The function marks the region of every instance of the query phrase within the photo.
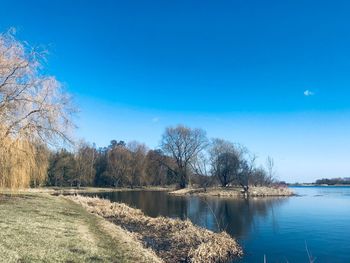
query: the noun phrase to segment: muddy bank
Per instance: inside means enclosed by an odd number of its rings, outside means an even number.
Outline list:
[[[244,197],[247,195],[241,190],[243,189],[239,187],[219,188],[211,188],[188,188],[172,191],[168,194],[181,196],[186,195],[210,196],[225,197],[230,197],[235,198]],[[286,187],[250,187],[248,197],[276,197],[281,196],[279,197],[293,196],[295,192]]]
[[[152,218],[144,215],[141,210],[131,208],[125,204],[119,203],[113,203],[108,200],[78,196],[68,196],[68,198],[81,205],[86,208],[89,212],[97,214],[103,217],[127,230],[146,247],[151,249],[165,262],[226,262],[235,257],[242,256],[242,250],[236,242],[226,232],[218,233],[214,233],[206,229],[195,226],[188,220],[181,220],[162,217]]]

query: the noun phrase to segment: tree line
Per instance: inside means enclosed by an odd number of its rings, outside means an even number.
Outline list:
[[[250,185],[269,185],[274,183],[274,166],[272,158],[268,158],[266,167],[256,166],[256,156],[252,154],[244,147],[222,139],[208,139],[204,130],[200,129],[194,129],[181,125],[166,128],[162,136],[159,149],[150,149],[145,145],[135,141],[128,143],[121,141],[113,140],[107,147],[99,148],[82,142],[73,153],[63,149],[51,153],[49,158],[48,173],[48,185],[55,186],[75,186],[128,187],[178,185],[181,189],[190,185],[195,185],[200,187],[219,186],[225,187],[233,185],[238,185],[247,192]]]
[[[332,178],[330,179],[326,178],[322,178],[324,179],[320,179],[316,180],[315,184],[320,185],[350,185],[350,178]]]

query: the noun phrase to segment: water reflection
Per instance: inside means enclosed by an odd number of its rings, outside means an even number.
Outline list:
[[[215,198],[193,197],[179,197],[171,196],[164,192],[144,191],[131,191],[128,192],[99,193],[98,196],[109,199],[112,201],[125,203],[133,207],[141,209],[146,215],[154,217],[159,216],[165,216],[184,219],[188,218],[194,223],[200,226],[216,231],[224,230],[233,236],[239,239],[244,239],[255,225],[257,222],[256,218],[271,217],[275,228],[277,228],[277,220],[274,220],[274,208],[289,200],[285,198],[248,199],[227,199]]]
[[[350,262],[350,187],[299,187],[294,189],[299,197],[254,199],[247,200],[241,199],[208,198],[190,197],[175,197],[163,192],[144,192],[140,191],[132,192],[98,193],[98,196],[110,199],[114,201],[126,203],[131,206],[140,209],[146,214],[153,217],[160,216],[177,217],[183,219],[188,218],[197,225],[216,231],[224,229],[231,235],[236,238],[244,250],[244,257],[237,262],[262,262],[265,254],[268,262],[307,262],[307,254],[305,250],[305,240],[318,262]]]
[[[217,231],[224,230],[233,236],[239,239],[245,238],[256,223],[258,218],[270,216],[270,217],[274,218],[274,207],[282,204],[282,203],[287,201],[287,199],[262,199],[258,200],[250,199],[236,199],[234,200],[213,198],[205,199],[197,198],[196,201],[191,202],[191,208],[189,211],[189,216],[193,222],[212,230]],[[272,220],[273,224],[278,220]]]

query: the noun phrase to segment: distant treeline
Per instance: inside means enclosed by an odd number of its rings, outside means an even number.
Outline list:
[[[50,153],[48,172],[47,184],[51,186],[89,186],[112,187],[124,186],[133,187],[147,185],[165,185],[174,183],[168,169],[160,161],[160,152],[147,149],[145,145],[135,142],[127,144],[123,141],[112,140],[109,146],[101,148],[97,148],[86,143],[80,144],[75,152],[71,152],[64,149]]]
[[[327,185],[350,185],[350,178],[334,178],[330,179],[324,178],[322,179],[320,179],[316,180],[315,184],[322,185],[322,184]]]
[[[193,129],[180,125],[176,127],[168,127],[163,134],[160,149],[148,149],[143,143],[133,142],[127,143],[120,141],[112,140],[109,146],[102,148],[97,148],[86,143],[81,143],[73,153],[64,149],[50,153],[47,184],[51,186],[79,186],[120,187],[159,186],[172,185],[176,184],[180,187],[185,187],[189,184],[204,187],[216,185],[224,186],[235,185],[240,185],[243,189],[248,190],[249,185],[268,185],[274,183],[273,159],[268,158],[266,168],[255,166],[256,157],[250,153],[246,148],[221,139],[208,140],[203,129]]]

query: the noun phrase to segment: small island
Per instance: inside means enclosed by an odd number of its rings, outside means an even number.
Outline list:
[[[271,186],[259,187],[254,186],[250,187],[248,193],[240,187],[232,187],[222,188],[218,187],[200,188],[188,188],[180,189],[169,192],[169,194],[174,195],[180,196],[187,195],[206,196],[210,196],[228,198],[242,198],[255,197],[253,198],[260,197],[285,197],[292,196],[295,194],[292,190],[287,187],[283,186]]]

